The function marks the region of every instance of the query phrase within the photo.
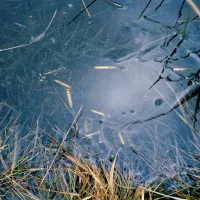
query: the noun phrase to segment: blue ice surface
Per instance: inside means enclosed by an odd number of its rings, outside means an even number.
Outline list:
[[[1,91],[0,98],[15,106],[22,114],[22,123],[26,118],[30,127],[40,114],[42,125],[50,130],[56,126],[63,130],[70,126],[81,105],[83,105],[83,112],[78,122],[79,128],[79,136],[77,140],[82,148],[87,150],[90,146],[89,156],[92,160],[94,152],[99,152],[99,159],[108,158],[120,149],[119,160],[122,167],[127,166],[134,171],[137,177],[146,181],[152,180],[161,176],[172,176],[176,174],[178,168],[183,164],[182,159],[187,163],[193,163],[188,154],[195,152],[194,144],[198,147],[198,138],[193,138],[194,130],[186,123],[193,124],[193,115],[196,97],[184,104],[183,109],[177,109],[154,120],[150,120],[143,123],[141,121],[163,113],[171,109],[170,105],[177,101],[177,96],[187,88],[188,78],[193,78],[200,65],[198,51],[200,47],[199,32],[199,18],[187,24],[186,33],[187,37],[178,48],[177,45],[183,37],[184,24],[180,25],[188,18],[188,6],[185,2],[182,11],[182,15],[175,26],[182,1],[167,1],[155,12],[155,8],[159,5],[160,0],[153,0],[142,16],[138,21],[139,16],[148,2],[144,0],[138,1],[127,0],[117,2],[123,4],[123,8],[119,8],[105,0],[96,2],[88,8],[89,15],[85,11],[69,25],[70,21],[84,8],[82,2],[45,0],[41,1],[33,0],[26,3],[18,1],[4,2],[1,6],[0,21],[3,32],[1,39],[1,47],[6,48],[28,43],[45,31],[56,9],[57,13],[51,25],[40,40],[28,46],[7,51],[0,52],[2,67]],[[55,83],[55,78],[72,86],[71,92],[73,107],[69,111],[65,105],[69,106],[65,88]],[[94,66],[114,66],[116,69],[95,69]],[[162,78],[154,87],[150,88],[159,77],[161,73]],[[190,8],[190,20],[194,17],[196,13]],[[47,74],[47,72],[55,70],[62,67],[63,70]],[[172,51],[177,47],[176,53],[170,57]],[[128,122],[140,121],[134,125]],[[178,72],[173,69],[186,69]],[[133,146],[138,154],[132,151]],[[87,6],[91,1],[85,1]],[[167,66],[165,65],[168,58]]]

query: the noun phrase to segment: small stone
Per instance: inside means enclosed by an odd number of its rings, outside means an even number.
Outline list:
[[[99,120],[99,123],[102,124],[103,122],[103,120]]]
[[[160,106],[163,102],[163,100],[161,99],[156,99],[155,104],[156,106]]]

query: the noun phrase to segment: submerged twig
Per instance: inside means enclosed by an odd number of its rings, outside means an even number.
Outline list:
[[[166,44],[166,47],[168,47],[169,43],[178,36],[178,33],[175,34],[170,38]]]
[[[165,0],[162,0],[159,5],[155,8],[155,12],[159,7],[161,7],[163,3]]]
[[[149,0],[148,4],[146,6],[138,18],[139,20],[143,14],[146,10],[150,4],[152,0]]]
[[[78,18],[83,12],[87,9],[95,2],[97,1],[95,0],[94,0],[80,12],[68,23],[68,26]]]
[[[4,51],[11,50],[24,47],[28,46],[36,42],[37,42],[43,38],[51,25],[56,15],[57,11],[56,9],[54,13],[54,14],[46,29],[43,31],[45,32],[43,32],[38,36],[29,42],[30,43],[23,44],[16,46],[8,48],[2,49],[0,49],[0,52]]]
[[[149,90],[155,86],[159,81],[163,79],[162,75],[165,69],[165,66],[163,66],[163,68],[159,75],[158,79],[150,86]]]
[[[182,14],[182,10],[186,0],[183,0],[183,1],[178,13],[178,17],[176,21],[175,25],[175,27],[177,23],[180,18],[181,18]]]
[[[150,117],[146,119],[141,120],[141,119],[131,122],[129,122],[126,126],[125,124],[124,128],[128,128],[131,125],[135,124],[142,123],[153,120],[162,116],[165,116],[166,115],[177,108],[181,106],[186,102],[191,99],[195,96],[200,93],[200,85],[195,85],[193,89],[189,90],[184,96],[177,101],[175,105],[172,106],[163,96],[164,100],[168,103],[168,105],[172,108],[166,112],[164,112],[155,116]],[[191,128],[194,130],[194,126],[193,128],[190,124],[189,126],[188,122],[176,111],[177,114],[183,121],[184,122]],[[193,87],[192,85],[191,87]]]
[[[88,10],[84,1],[85,0],[82,0],[82,2],[86,11],[87,12],[89,17],[91,17],[91,16]]]
[[[176,54],[177,50],[178,47],[182,44],[185,39],[186,38],[182,38],[173,50],[169,57],[168,56],[165,62],[162,70],[157,80],[151,85],[149,89],[150,89],[155,86],[156,82],[157,83],[162,79],[163,79],[162,75],[170,60],[173,55]]]
[[[162,24],[161,22],[155,20],[150,18],[145,15],[144,18],[145,19],[149,21],[160,25],[166,28],[170,29],[174,28],[174,27]]]

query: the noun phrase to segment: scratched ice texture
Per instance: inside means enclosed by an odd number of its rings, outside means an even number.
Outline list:
[[[167,0],[155,11],[161,0],[153,0],[139,20],[138,18],[148,2],[144,0],[120,0],[116,1],[124,7],[119,8],[106,0],[97,0],[87,9],[91,16],[85,11],[71,23],[75,16],[84,8],[82,1],[46,0],[24,0],[6,1],[0,4],[0,48],[3,49],[29,43],[36,38],[36,42],[20,48],[0,52],[0,101],[5,102],[21,112],[20,121],[26,128],[31,128],[40,115],[40,126],[56,137],[55,128],[65,132],[71,124],[80,107],[83,106],[83,111],[78,121],[78,134],[75,141],[73,135],[69,135],[66,145],[73,143],[81,146],[82,150],[72,149],[75,153],[89,158],[97,162],[101,160],[107,161],[119,151],[119,157],[118,161],[121,167],[134,171],[136,178],[147,181],[151,181],[162,176],[172,176],[178,173],[185,174],[184,170],[179,170],[182,166],[189,165],[194,166],[195,162],[189,155],[195,153],[199,147],[199,134],[198,111],[196,126],[194,130],[194,111],[198,94],[184,104],[180,108],[172,109],[182,97],[186,96],[195,86],[191,90],[187,90],[188,81],[193,78],[200,67],[200,58],[198,54],[200,47],[200,22],[198,18],[193,19],[196,15],[185,1],[180,12],[183,1]],[[65,87],[56,83],[54,79],[70,85],[73,104],[73,108],[67,109],[69,105]],[[42,35],[51,20],[56,9],[56,15],[47,31]],[[110,69],[96,69],[95,66],[114,66]],[[184,41],[178,47],[179,42],[185,37]],[[86,5],[92,3],[87,0]],[[157,84],[153,85],[158,78]],[[195,2],[200,6],[199,2]]]

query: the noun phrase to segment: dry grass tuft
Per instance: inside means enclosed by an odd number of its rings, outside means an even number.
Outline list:
[[[21,133],[23,129],[19,127],[17,121],[19,116],[15,113],[14,117],[9,118],[8,122],[1,131],[0,146],[0,199],[32,199],[36,200],[43,199],[70,199],[77,200],[81,199],[88,200],[139,200],[160,198],[165,199],[197,199],[200,195],[200,169],[189,169],[192,173],[188,175],[193,181],[194,185],[189,185],[175,176],[168,179],[163,179],[158,182],[152,183],[149,185],[134,185],[134,179],[133,175],[125,178],[123,174],[117,166],[119,149],[112,162],[109,168],[104,162],[98,166],[89,160],[84,160],[81,156],[77,156],[67,150],[69,149],[64,142],[59,142],[59,140],[50,135],[47,131],[40,128],[40,122],[39,117],[36,121],[35,126],[25,135]],[[166,181],[175,182],[177,186],[169,190],[169,186]],[[199,156],[195,154],[195,159],[199,162]]]

